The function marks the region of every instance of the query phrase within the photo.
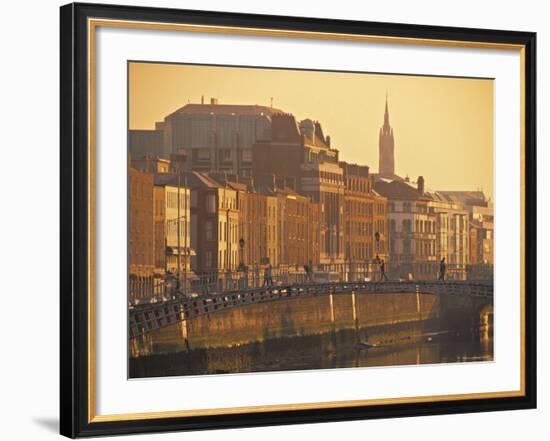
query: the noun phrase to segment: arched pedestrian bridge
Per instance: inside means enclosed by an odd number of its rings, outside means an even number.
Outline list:
[[[317,284],[309,283],[248,289],[190,297],[183,297],[160,303],[131,306],[129,310],[129,338],[133,339],[153,331],[201,316],[229,309],[242,307],[247,305],[286,300],[294,298],[307,298],[325,296],[330,296],[331,302],[334,295],[357,294],[361,295],[376,294],[385,294],[389,295],[402,294],[433,295],[439,297],[440,318],[447,321],[462,320],[466,317],[479,317],[492,315],[493,297],[493,281],[369,281],[367,282],[338,282]]]

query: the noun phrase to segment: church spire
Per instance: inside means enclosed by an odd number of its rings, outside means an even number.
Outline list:
[[[384,127],[387,128],[389,127],[389,119],[388,100],[388,93],[386,89],[386,97],[385,106],[384,123]]]
[[[386,89],[385,111],[384,114],[384,121],[383,125],[380,129],[379,138],[379,173],[383,176],[393,176],[395,171],[394,158],[394,138],[393,129],[390,125],[389,120],[388,97],[388,93]]]

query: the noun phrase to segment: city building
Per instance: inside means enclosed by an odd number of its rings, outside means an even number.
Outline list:
[[[153,192],[153,196],[154,234],[154,251],[155,273],[160,274],[166,274],[168,270],[168,263],[166,233],[166,207],[165,186],[161,185],[154,185]]]
[[[320,235],[321,227],[319,222],[320,204],[313,202],[310,197],[301,195],[292,189],[284,186],[284,181],[278,181],[274,180],[271,184],[263,187],[262,191],[276,198],[276,207],[277,213],[275,234],[278,239],[276,246],[280,264],[289,267],[295,267],[299,269],[311,264],[315,268],[320,264]]]
[[[372,190],[368,167],[344,162],[339,162],[343,172],[345,187],[345,203],[344,207],[345,219],[345,259],[350,277],[369,277],[378,270],[380,260],[388,261],[386,246],[387,240],[387,228],[386,199],[382,197]]]
[[[237,191],[226,185],[221,184],[204,173],[194,172],[186,174],[188,185],[191,191],[191,201],[190,205],[191,217],[191,248],[196,250],[196,255],[191,257],[191,268],[196,274],[217,273],[237,270],[239,265],[239,239],[238,235],[239,223],[239,212],[237,204]]]
[[[310,198],[299,194],[292,189],[284,186],[284,180],[278,180],[272,175],[266,180],[225,174],[216,173],[208,175],[219,183],[223,183],[237,192],[237,204],[239,212],[239,243],[241,250],[239,262],[248,268],[269,265],[278,268],[294,266],[302,267],[310,262],[314,264],[319,264],[319,204],[312,202]]]
[[[476,224],[472,227],[477,229],[477,235],[476,252],[472,259],[472,263],[490,265],[494,265],[494,218],[493,207],[491,203],[488,203],[486,207],[480,206],[471,206],[471,222]]]
[[[132,276],[149,276],[153,275],[155,265],[154,254],[153,191],[153,175],[145,172],[140,172],[130,167],[129,174],[129,273]]]
[[[148,155],[144,156],[136,157],[131,156],[131,167],[137,170],[151,173],[155,174],[163,174],[171,172],[170,160],[165,159]]]
[[[258,140],[271,140],[271,116],[280,111],[267,106],[220,104],[216,98],[212,98],[209,103],[189,103],[165,117],[164,121],[157,123],[155,131],[130,131],[130,151],[145,157],[144,153],[168,159],[174,152],[186,156],[185,171],[196,171],[205,172],[218,171],[238,174],[242,176],[250,175],[252,168],[252,145]]]
[[[137,129],[133,130],[129,130],[129,135],[128,139],[130,156],[133,158],[140,158],[148,156],[155,157],[160,157],[169,158],[165,155],[164,146],[164,132],[162,129],[162,125],[157,124],[157,128],[153,130]]]
[[[424,190],[424,177],[419,177],[416,186],[405,180],[393,180],[378,178],[375,182],[375,191],[388,200],[388,216],[390,228],[389,234],[390,238],[389,249],[390,261],[389,270],[393,277],[421,279],[428,279],[435,278],[438,270],[438,261],[436,251],[436,218],[433,208],[429,206],[433,198]]]
[[[447,197],[441,192],[433,192],[431,195],[432,199],[428,204],[429,208],[432,209],[436,217],[436,254],[438,259],[445,259],[446,267],[445,279],[465,280],[467,277],[468,264],[470,263],[470,233],[469,216],[468,211],[464,209],[463,205]]]
[[[320,262],[326,270],[341,271],[345,262],[344,225],[344,182],[343,173],[338,160],[338,151],[330,146],[330,137],[324,135],[320,124],[307,119],[298,123],[293,115],[280,113],[272,115],[272,139],[268,141],[258,141],[253,147],[253,175],[255,179],[268,179],[273,176],[300,195],[311,198],[312,202],[319,204],[320,210],[319,222],[320,232]]]
[[[153,205],[153,175],[130,168],[129,173],[129,190],[128,209],[129,217],[128,240],[128,301],[132,303],[151,296],[154,289],[155,258],[154,251],[154,228]]]
[[[181,282],[189,280],[191,269],[190,260],[195,251],[191,244],[191,192],[185,176],[179,177],[167,176],[158,176],[155,180],[154,200],[155,236],[155,264],[157,269],[162,268],[167,272],[175,275],[179,273]]]
[[[209,176],[217,181],[220,185],[224,185],[237,192],[237,206],[239,214],[239,225],[238,229],[239,245],[239,264],[247,268],[262,265],[279,266],[278,246],[279,238],[277,228],[277,200],[273,195],[260,192],[250,176],[242,176],[230,174],[210,173]]]
[[[463,206],[468,213],[469,237],[469,257],[468,278],[485,278],[492,277],[494,260],[494,215],[493,204],[485,195],[482,191],[440,191],[447,199]]]

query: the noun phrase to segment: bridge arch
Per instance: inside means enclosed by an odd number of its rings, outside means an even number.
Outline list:
[[[473,326],[478,316],[488,323],[492,320],[493,283],[458,281],[366,281],[362,282],[345,282],[309,283],[250,288],[175,298],[168,301],[130,305],[129,313],[130,323],[129,337],[132,339],[160,328],[169,326],[184,320],[190,320],[201,315],[207,315],[230,308],[291,298],[301,298],[360,292],[366,294],[384,294],[391,295],[399,293],[417,294],[417,309],[420,309],[418,294],[440,295],[440,310],[447,320],[457,320],[463,323],[467,320]]]

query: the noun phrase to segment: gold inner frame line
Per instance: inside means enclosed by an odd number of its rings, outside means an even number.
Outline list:
[[[462,400],[516,397],[525,396],[525,222],[525,54],[525,45],[484,42],[477,42],[368,35],[345,34],[241,27],[198,25],[115,20],[89,18],[88,23],[88,160],[89,185],[88,206],[89,210],[88,227],[88,294],[88,423],[220,415],[298,410],[324,409],[396,404],[405,404]],[[478,393],[355,400],[222,408],[101,415],[96,415],[95,348],[95,215],[95,85],[96,65],[95,40],[97,27],[127,28],[138,29],[234,34],[253,36],[303,38],[396,44],[409,44],[425,46],[460,47],[518,51],[520,55],[520,150],[521,237],[520,241],[521,255],[520,284],[520,390]]]

